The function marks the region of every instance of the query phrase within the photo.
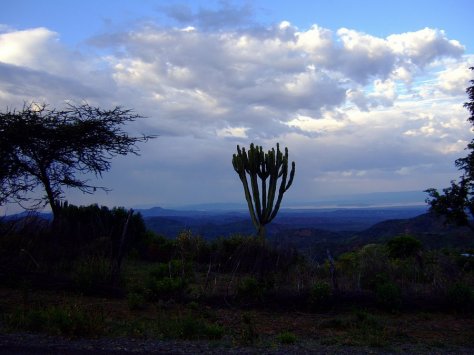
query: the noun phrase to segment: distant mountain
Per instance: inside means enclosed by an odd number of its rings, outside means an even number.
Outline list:
[[[397,192],[382,192],[366,193],[348,194],[337,196],[321,198],[315,201],[297,201],[285,200],[284,207],[291,209],[340,208],[376,208],[418,206],[425,206],[426,193],[422,191],[399,191]],[[174,210],[185,211],[206,211],[210,212],[227,211],[247,211],[247,206],[244,200],[242,203],[215,203],[193,204],[173,207]]]
[[[268,225],[267,231],[269,235],[275,235],[282,230],[305,228],[311,228],[336,232],[345,231],[360,231],[366,229],[379,222],[390,219],[414,217],[426,212],[426,207],[415,207],[342,209],[282,209],[272,223]],[[207,239],[212,239],[220,236],[224,237],[235,234],[251,234],[255,232],[248,211],[180,211],[155,208],[146,210],[139,210],[149,228],[158,233],[173,238],[184,229],[189,229]]]

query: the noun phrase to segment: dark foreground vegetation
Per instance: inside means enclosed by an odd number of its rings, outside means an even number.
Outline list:
[[[474,250],[450,249],[428,249],[417,239],[408,235],[401,235],[384,242],[368,244],[345,253],[328,257],[319,263],[290,247],[274,246],[259,238],[239,235],[207,241],[185,230],[172,240],[148,231],[140,215],[120,208],[79,207],[64,205],[59,216],[53,223],[33,216],[15,221],[2,221],[0,228],[0,291],[1,332],[35,332],[74,338],[128,337],[149,341],[163,339],[204,340],[216,346],[285,346],[289,344],[307,349],[317,346],[347,346],[401,349],[408,344],[424,349],[452,349],[458,347],[473,348],[474,320]]]

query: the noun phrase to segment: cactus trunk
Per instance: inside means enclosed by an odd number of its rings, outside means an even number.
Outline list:
[[[256,146],[252,143],[248,152],[243,148],[237,147],[237,153],[233,155],[232,161],[234,169],[237,173],[244,187],[244,191],[252,221],[257,231],[257,235],[263,239],[265,236],[265,226],[269,223],[276,217],[282,201],[283,195],[290,187],[293,181],[295,170],[295,164],[293,161],[290,174],[288,179],[288,150],[286,147],[284,155],[280,150],[277,142],[277,148],[264,153],[262,146]],[[280,180],[278,191],[278,196],[275,204],[276,192],[279,178]],[[247,178],[247,174],[250,179],[250,188]]]

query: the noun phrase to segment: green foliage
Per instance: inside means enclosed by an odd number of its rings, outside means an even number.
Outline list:
[[[451,181],[451,186],[444,189],[442,193],[433,188],[426,190],[429,195],[426,201],[430,204],[430,209],[435,213],[445,217],[447,222],[456,224],[462,226],[467,226],[473,229],[472,219],[474,216],[474,139],[466,146],[469,153],[466,157],[457,159],[454,164],[464,173],[459,177],[459,182],[455,181]],[[467,120],[474,125],[474,80],[469,81],[472,85],[465,90],[470,100],[463,105],[469,110],[470,116]],[[474,70],[474,66],[469,69]]]
[[[382,321],[378,317],[360,309],[354,311],[353,318],[350,322],[349,335],[347,343],[351,345],[368,345],[374,347],[387,346],[387,336],[385,326]]]
[[[359,261],[359,266],[358,268],[360,284],[361,288],[370,290],[374,290],[381,276],[389,274],[390,270],[389,269],[390,265],[386,249],[382,245],[370,244],[365,246],[358,251]]]
[[[393,311],[399,310],[402,304],[402,297],[400,288],[394,283],[390,281],[384,281],[376,285],[375,293],[377,302],[379,305],[388,310]]]
[[[309,301],[312,308],[319,310],[328,305],[330,301],[331,293],[331,288],[328,282],[322,281],[317,281],[312,287],[310,291],[310,296]]]
[[[171,260],[176,257],[177,253],[177,248],[176,241],[154,233],[150,231],[147,231],[144,238],[143,243],[141,243],[138,249],[139,251],[140,258],[144,260],[158,262],[167,262]]]
[[[93,310],[82,308],[78,306],[53,306],[42,309],[20,309],[6,316],[5,320],[7,327],[13,330],[23,330],[45,332],[53,335],[98,337],[104,330],[104,316],[102,310]]]
[[[407,258],[416,255],[421,249],[422,245],[420,241],[412,236],[406,235],[402,235],[392,239],[387,242],[388,253],[391,258]]]
[[[131,217],[127,226],[126,234],[123,235],[124,228],[129,212],[129,211],[121,207],[117,207],[110,209],[104,206],[100,207],[96,204],[85,206],[76,206],[65,203],[61,207],[60,220],[55,224],[53,232],[61,236],[59,243],[69,250],[74,251],[76,255],[85,254],[92,254],[112,257],[119,253],[121,246],[127,250],[140,246],[146,239],[146,228],[142,216],[134,213]]]
[[[181,298],[187,288],[188,284],[186,280],[182,278],[178,277],[173,278],[167,277],[159,279],[150,279],[147,284],[148,293],[150,300],[155,301],[161,299],[165,300],[172,298]]]
[[[265,226],[273,220],[277,214],[284,194],[290,187],[293,181],[295,170],[295,163],[292,162],[291,172],[288,179],[288,149],[285,147],[285,155],[281,152],[277,142],[277,150],[273,149],[264,154],[262,146],[256,146],[252,143],[247,154],[245,148],[237,147],[237,154],[233,155],[232,162],[234,169],[238,175],[243,185],[245,195],[252,221],[256,229],[259,237],[265,238]],[[276,202],[275,201],[278,178],[281,178],[280,185]],[[251,192],[250,191],[247,178],[247,174],[250,176]],[[259,178],[261,182],[259,187]],[[267,179],[269,180],[267,187]]]
[[[474,306],[472,304],[474,301],[474,292],[472,288],[467,284],[463,282],[457,282],[450,286],[447,291],[447,300],[450,306],[458,310],[463,311],[469,311],[474,310]]]
[[[262,301],[264,293],[264,286],[259,282],[258,282],[256,278],[249,276],[245,277],[238,283],[236,293],[238,299],[244,301],[249,302]]]
[[[209,245],[202,237],[191,234],[193,233],[189,230],[183,230],[177,237],[175,243],[177,251],[181,259],[189,262],[198,261],[203,261],[205,262],[209,260],[210,249]]]
[[[168,299],[173,298],[181,298],[185,293],[188,288],[189,281],[193,275],[191,263],[175,259],[167,263],[160,263],[153,267],[150,271],[146,282],[146,286],[150,300]]]
[[[212,340],[216,340],[220,339],[224,336],[225,332],[224,328],[221,326],[217,324],[206,324],[204,330],[204,332],[207,338]]]
[[[175,329],[169,333],[174,333],[179,338],[187,340],[203,339],[207,339],[216,340],[221,339],[225,333],[224,328],[219,325],[214,323],[210,324],[206,322],[199,318],[192,315],[188,315],[183,318],[176,320],[173,325],[173,322],[171,322],[171,329]]]
[[[278,341],[282,344],[289,345],[294,344],[297,342],[297,338],[295,334],[291,332],[281,332],[277,337]]]
[[[104,287],[104,285],[108,285],[110,281],[110,261],[102,257],[85,257],[87,258],[80,259],[75,263],[72,276],[78,290],[85,294],[94,294],[99,289]]]
[[[259,338],[259,334],[256,327],[254,317],[251,313],[246,312],[241,315],[241,331],[239,339],[238,338],[239,342],[245,345],[250,345],[255,343]]]

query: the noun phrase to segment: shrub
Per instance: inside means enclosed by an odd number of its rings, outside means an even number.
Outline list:
[[[208,244],[202,237],[193,235],[190,230],[183,230],[177,237],[175,242],[176,246],[176,249],[180,256],[182,260],[185,260],[189,262],[196,261],[208,261],[209,257],[210,249]]]
[[[186,280],[180,277],[166,277],[159,279],[150,279],[148,282],[148,287],[147,287],[149,298],[153,301],[174,298],[181,298],[184,294],[187,288],[188,284]]]
[[[417,239],[411,236],[407,235],[402,235],[404,236],[399,236],[392,239],[387,242],[387,246],[389,254],[389,257],[394,258],[407,258],[415,255],[420,251],[422,246],[421,242]]]
[[[149,272],[150,277],[157,279],[165,278],[166,277],[171,278],[182,277],[180,278],[191,279],[193,276],[193,267],[191,262],[186,262],[177,259],[173,259],[167,263],[159,263],[154,266]]]
[[[242,314],[242,328],[241,332],[240,341],[244,344],[253,344],[259,337],[259,335],[256,328],[254,318],[250,313],[246,313]]]
[[[102,257],[86,257],[78,260],[74,265],[72,276],[77,288],[82,292],[86,294],[92,294],[96,293],[106,285],[110,283],[110,261]]]
[[[262,301],[263,297],[264,289],[263,285],[262,285],[253,277],[248,276],[244,278],[238,283],[236,292],[237,294],[237,298],[241,300],[250,302],[255,301]]]
[[[385,346],[388,345],[387,336],[387,328],[382,319],[361,309],[356,309],[354,312],[353,319],[349,321],[349,325],[346,343],[352,345],[357,345],[361,346],[366,345],[373,347]]]
[[[205,326],[205,334],[208,339],[216,340],[220,339],[224,336],[225,330],[224,332],[224,328],[217,324],[209,324]]]
[[[392,311],[397,310],[401,307],[402,300],[400,287],[394,283],[390,281],[380,282],[376,287],[375,292],[377,303],[384,308]]]
[[[282,332],[284,333],[280,333],[277,338],[280,343],[283,344],[288,344],[286,345],[295,344],[297,340],[297,339],[296,335],[290,332]]]
[[[474,292],[470,286],[462,282],[457,282],[449,287],[447,291],[447,299],[450,306],[458,310],[466,310],[468,311],[474,309],[471,302],[474,302]]]
[[[148,230],[142,243],[139,247],[139,253],[142,258],[148,261],[154,261],[167,262],[173,259],[177,255],[176,243],[175,241],[156,234]]]
[[[317,281],[312,287],[310,291],[309,300],[310,306],[314,309],[320,309],[323,307],[327,306],[330,300],[331,292],[331,288],[328,282],[321,281]]]
[[[43,309],[38,309],[18,310],[14,312],[6,317],[6,324],[10,329],[17,330],[37,331],[55,335],[74,336],[97,336],[103,333],[104,327],[104,317],[101,310],[90,311],[77,306],[54,306]]]
[[[361,288],[365,289],[374,290],[378,282],[377,275],[387,274],[390,266],[386,248],[381,245],[373,244],[367,244],[358,251],[359,257],[359,269],[354,271],[359,273]]]
[[[203,326],[201,322],[197,319],[191,316],[188,316],[180,321],[179,326],[179,334],[180,338],[190,340],[198,338],[200,333],[203,329]]]

